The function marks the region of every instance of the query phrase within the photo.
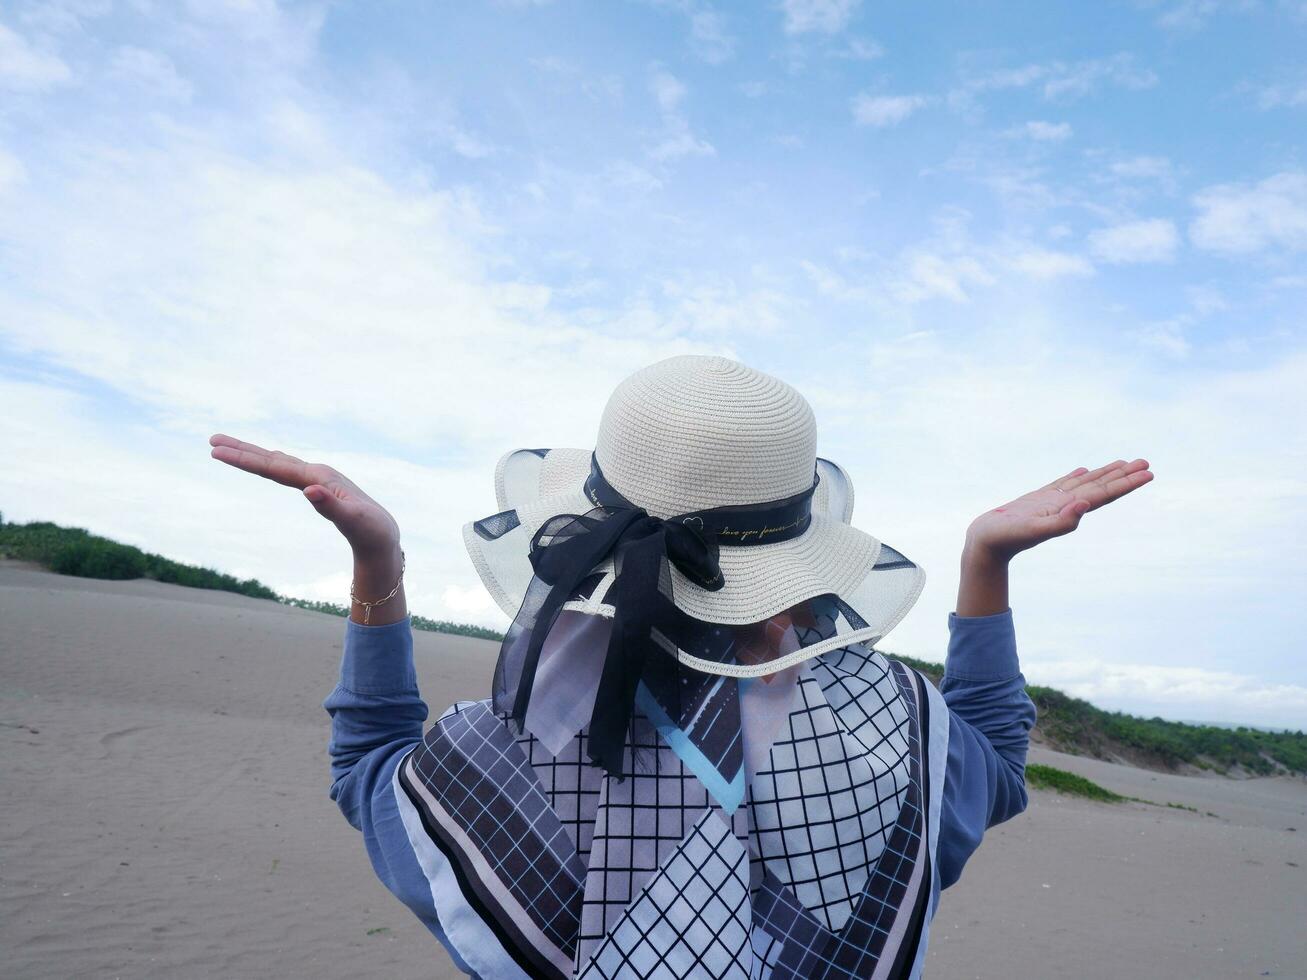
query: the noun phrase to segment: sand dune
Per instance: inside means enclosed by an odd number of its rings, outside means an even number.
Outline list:
[[[441,947],[373,877],[360,839],[327,797],[327,717],[319,704],[334,683],[344,625],[337,618],[233,595],[140,581],[111,583],[56,576],[16,562],[0,562],[0,943],[5,977],[457,977]],[[1196,807],[1198,812],[1139,804],[1107,805],[1036,793],[1026,814],[991,832],[960,884],[946,892],[935,924],[928,977],[1307,977],[1307,783],[1286,779],[1245,781],[1164,775],[1036,750],[1031,757],[1075,770],[1125,794]],[[458,698],[483,696],[489,684],[494,643],[417,631],[418,677],[434,713]]]

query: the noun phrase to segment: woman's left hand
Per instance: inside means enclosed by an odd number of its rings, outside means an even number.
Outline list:
[[[972,522],[967,531],[967,547],[1000,561],[1008,561],[1017,554],[1051,538],[1067,534],[1076,529],[1085,513],[1099,508],[1150,482],[1154,478],[1146,459],[1137,459],[1128,463],[1118,460],[1092,471],[1080,467],[1042,487],[981,515]]]

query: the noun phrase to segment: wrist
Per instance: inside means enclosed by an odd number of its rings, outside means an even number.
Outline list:
[[[353,552],[353,561],[356,580],[363,578],[373,579],[396,578],[403,563],[403,553],[398,538],[383,544],[372,547],[354,547]]]
[[[1009,558],[969,537],[963,549],[956,613],[958,617],[976,617],[993,615],[1009,609],[1008,586],[1008,570]]]
[[[384,625],[401,620],[406,616],[407,610],[403,589],[404,555],[396,542],[395,550],[398,554],[398,561],[392,556],[361,557],[357,555],[350,593],[351,599],[350,618],[365,625]]]
[[[979,572],[1006,571],[1012,556],[990,545],[976,539],[968,532],[962,552],[962,565],[964,570],[971,569]]]
[[[352,589],[360,600],[373,600],[385,595],[396,586],[403,572],[404,564],[403,552],[396,541],[392,551],[365,554],[355,553],[352,581]]]

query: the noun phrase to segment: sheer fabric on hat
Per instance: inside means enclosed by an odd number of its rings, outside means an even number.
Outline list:
[[[852,649],[862,658],[880,657],[856,639],[861,621],[840,597],[830,594],[809,598],[755,624],[706,623],[678,610],[665,647],[669,655],[648,660],[635,704],[724,810],[732,813],[744,799],[745,788],[761,763],[751,752],[769,748],[789,709],[795,684],[810,660],[824,655],[843,657]],[[600,591],[611,576],[595,572],[580,585],[545,639],[524,727],[552,753],[560,752],[588,722],[602,671],[611,618],[604,614]],[[512,654],[500,658],[495,674],[492,701],[496,711],[507,716],[516,697],[520,664]],[[691,665],[694,660],[734,669],[706,672]],[[509,648],[517,654],[526,646],[525,633]],[[642,763],[637,752],[628,763],[638,772]],[[896,560],[887,554],[887,566]]]
[[[852,589],[806,597],[801,603],[824,598],[832,612],[829,636],[812,638],[792,649],[776,650],[776,663],[764,664],[737,659],[734,645],[722,648],[701,642],[704,636],[723,625],[699,620],[677,609],[678,630],[656,634],[665,651],[684,664],[702,672],[742,677],[758,676],[785,668],[851,642],[876,643],[915,604],[924,581],[919,565],[883,541],[868,573]],[[533,578],[530,563],[522,558],[529,550],[531,536],[511,509],[473,523],[472,528],[480,540],[476,556],[485,566],[481,576],[493,593],[496,584],[503,592],[496,598],[501,607],[519,613],[522,601],[529,601]],[[605,599],[615,577],[611,560],[603,562],[563,609],[611,617],[614,611]],[[505,690],[514,683],[511,666],[503,678],[496,677],[496,693]],[[736,627],[744,635],[760,630],[769,619]],[[794,605],[778,611],[776,615],[790,613]]]

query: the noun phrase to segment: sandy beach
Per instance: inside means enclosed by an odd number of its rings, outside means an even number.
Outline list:
[[[326,697],[335,681],[344,626],[339,618],[239,596],[143,581],[104,582],[53,575],[21,562],[0,562],[0,944],[4,977],[458,977],[440,946],[373,876],[359,837],[328,798]],[[927,976],[940,978],[1307,977],[1307,780],[1175,776],[1066,756],[1035,747],[1031,759],[1071,769],[1121,793],[1196,810],[1139,803],[1101,804],[1037,791],[1024,815],[991,831],[960,883],[945,893],[934,925]],[[454,699],[485,696],[494,662],[493,642],[416,631],[419,682],[434,715]]]

